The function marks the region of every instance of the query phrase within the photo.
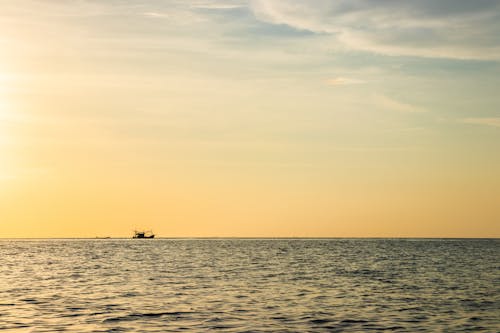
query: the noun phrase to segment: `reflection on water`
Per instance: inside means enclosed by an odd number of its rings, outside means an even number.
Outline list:
[[[444,331],[457,332],[498,331],[500,319],[500,240],[364,240],[360,239],[306,240],[177,240],[38,240],[34,241],[0,240],[0,329],[33,332],[69,331],[74,332],[170,332],[186,330],[191,332],[213,330],[232,332],[281,331],[325,331],[332,332],[389,331],[413,332],[420,331]]]

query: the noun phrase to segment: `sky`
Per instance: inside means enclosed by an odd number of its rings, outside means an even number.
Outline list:
[[[470,0],[371,1],[367,0],[279,0],[203,1],[193,0],[137,1],[127,0],[0,0],[0,237],[62,237],[131,236],[134,229],[151,229],[160,237],[500,237],[500,1]]]

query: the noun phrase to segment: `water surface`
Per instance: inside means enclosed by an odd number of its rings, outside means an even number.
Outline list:
[[[302,239],[294,239],[138,240],[0,240],[0,330],[36,332],[176,332],[180,331],[203,332],[210,330],[225,332],[347,332],[374,331],[417,332],[499,332],[500,325],[500,240]]]

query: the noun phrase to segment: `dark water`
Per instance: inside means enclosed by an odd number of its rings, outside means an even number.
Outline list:
[[[416,332],[499,332],[500,325],[500,240],[364,240],[360,239],[304,240],[154,240],[38,240],[32,241],[0,240],[0,330],[28,332],[175,332],[179,331],[202,332],[213,330],[227,332],[354,332],[377,331]]]

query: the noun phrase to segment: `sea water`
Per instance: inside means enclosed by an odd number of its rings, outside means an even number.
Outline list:
[[[143,240],[122,239],[81,240],[0,240],[0,330],[26,332],[208,332],[363,332],[367,331],[424,332],[498,332],[500,328],[500,240],[420,239],[164,239]]]

